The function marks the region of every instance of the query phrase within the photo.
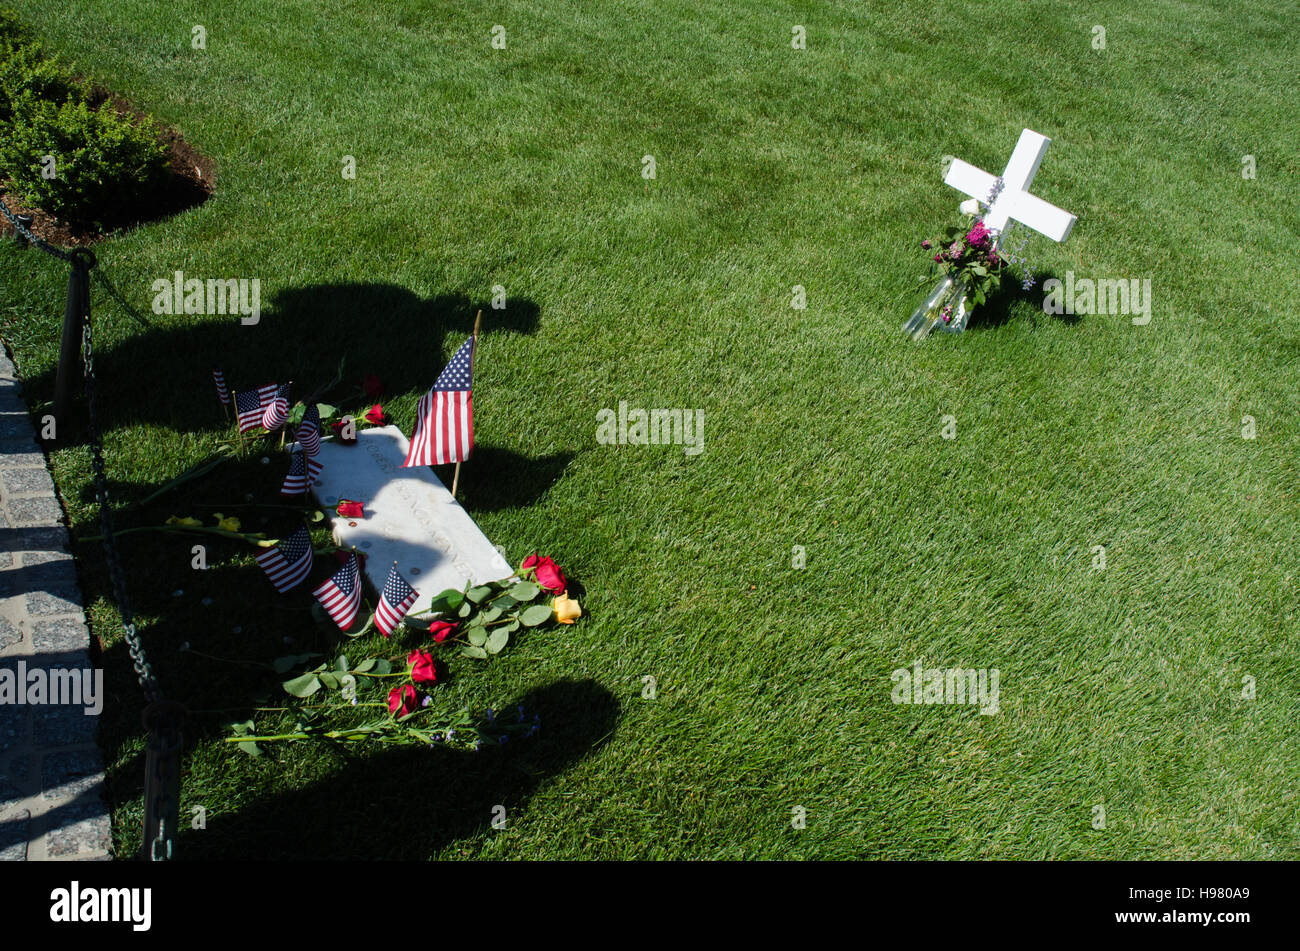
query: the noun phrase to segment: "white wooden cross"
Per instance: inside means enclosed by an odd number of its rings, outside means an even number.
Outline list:
[[[1029,188],[1050,143],[1050,139],[1029,129],[1024,129],[1002,176],[1003,186],[983,216],[984,226],[997,234],[997,241],[1000,246],[1002,233],[1010,220],[1018,221],[1060,243],[1067,238],[1077,220],[1075,216],[1029,193]],[[959,159],[954,159],[945,178],[945,183],[986,204],[997,182],[994,176]]]

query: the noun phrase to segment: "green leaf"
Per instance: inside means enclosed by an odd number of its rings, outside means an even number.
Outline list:
[[[520,619],[523,625],[529,627],[535,627],[544,623],[553,616],[553,609],[547,605],[533,605],[526,609],[522,614]]]
[[[486,659],[488,655],[482,647],[469,646],[462,649],[461,655],[476,659]]]
[[[466,601],[460,605],[456,612],[460,618],[466,618],[473,612],[475,605],[468,601]]]
[[[349,664],[349,660],[346,654],[342,654],[336,659],[335,666],[335,670],[340,673],[345,673],[350,669]]]
[[[313,599],[310,609],[313,619],[318,625],[327,629],[337,629],[337,626],[318,600]]]
[[[322,685],[331,690],[338,689],[340,682],[338,677],[335,673],[329,672],[323,672],[317,676]]]
[[[500,629],[509,635],[517,631],[521,628],[521,624],[518,618],[500,628]]]
[[[234,743],[235,746],[245,753],[253,757],[260,757],[262,753],[256,742],[249,740],[245,740]]]
[[[429,610],[432,614],[448,614],[456,611],[461,605],[464,600],[464,594],[456,589],[446,589],[432,599]]]
[[[305,653],[303,654],[287,655],[274,659],[272,666],[276,673],[284,673],[320,655],[315,653]]]
[[[362,661],[354,668],[354,672],[361,673],[369,672],[376,666],[377,660],[376,658],[367,658]]]
[[[504,612],[504,609],[495,605],[477,617],[482,617],[482,623],[491,623],[497,621]]]
[[[527,602],[532,600],[538,596],[541,592],[541,588],[535,583],[530,581],[520,581],[513,586],[509,592],[510,596],[519,602]]]
[[[506,646],[509,640],[509,634],[502,629],[498,629],[491,634],[487,641],[486,648],[489,653],[494,655],[500,653]]]
[[[310,697],[321,688],[321,681],[315,673],[307,673],[283,683],[283,689],[291,695],[300,698]]]
[[[377,675],[385,675],[392,672],[392,666],[390,661],[384,658],[376,658],[373,671]]]
[[[316,523],[323,521],[326,517],[324,512],[318,509],[313,511],[310,518],[311,522]]]
[[[330,404],[321,403],[317,403],[317,409],[322,421],[326,420],[333,416],[337,411],[337,407]]]
[[[468,639],[471,645],[475,647],[481,647],[488,641],[488,634],[485,628],[479,627],[475,627],[468,630]]]
[[[465,595],[466,599],[476,605],[493,592],[493,589],[488,585],[482,585],[470,589]]]

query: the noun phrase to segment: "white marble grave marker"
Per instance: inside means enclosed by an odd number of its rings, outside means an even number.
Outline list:
[[[448,588],[464,589],[466,583],[479,584],[511,576],[514,571],[429,467],[402,468],[409,442],[397,427],[390,425],[357,431],[357,444],[349,447],[336,440],[323,440],[318,458],[324,467],[312,490],[331,521],[337,543],[356,547],[367,556],[365,571],[377,596],[394,562],[419,595],[410,613],[426,611],[433,596]],[[335,511],[340,498],[363,502],[365,515],[358,519],[340,518]]]
[[[1029,193],[1029,189],[1050,143],[1051,139],[1025,128],[1002,175],[1003,184],[983,218],[986,227],[995,232],[999,243],[1009,220],[1018,221],[1059,243],[1067,238],[1077,220],[1075,216]],[[945,183],[986,204],[997,182],[994,176],[960,159],[956,159],[950,164]]]

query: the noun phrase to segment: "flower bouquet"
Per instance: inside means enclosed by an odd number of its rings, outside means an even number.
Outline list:
[[[976,208],[971,210],[963,206],[963,221],[948,227],[938,238],[922,240],[921,246],[933,255],[930,272],[919,280],[923,282],[932,278],[936,267],[943,272],[943,277],[903,326],[903,331],[917,341],[936,329],[952,332],[964,330],[973,307],[984,303],[989,291],[996,286],[1009,259],[999,249],[999,236],[986,227]]]
[[[435,650],[484,661],[502,652],[516,632],[555,624],[572,625],[583,615],[578,601],[569,596],[569,583],[559,565],[551,558],[533,553],[523,561],[516,577],[442,592],[434,597],[430,610],[420,618],[406,616],[392,635],[413,636],[424,645],[403,655],[387,656],[388,651],[356,661],[344,653],[331,661],[314,652],[279,657],[269,667],[281,680],[281,690],[291,698],[285,706],[257,707],[253,712],[278,712],[282,724],[293,723],[293,727],[259,730],[252,717],[226,723],[233,733],[225,741],[253,756],[261,756],[259,743],[317,740],[340,743],[378,743],[478,749],[504,744],[511,736],[530,737],[538,733],[540,718],[519,707],[517,719],[500,719],[489,708],[481,718],[448,702],[439,687],[445,683],[446,663],[435,657]]]

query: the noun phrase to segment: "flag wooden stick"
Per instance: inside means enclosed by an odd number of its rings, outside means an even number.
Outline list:
[[[473,378],[473,367],[477,352],[477,344],[481,322],[481,308],[477,313],[473,333],[474,343],[471,354],[471,382]],[[455,466],[453,477],[453,484],[451,492],[454,499],[457,493],[461,463],[459,460]]]

